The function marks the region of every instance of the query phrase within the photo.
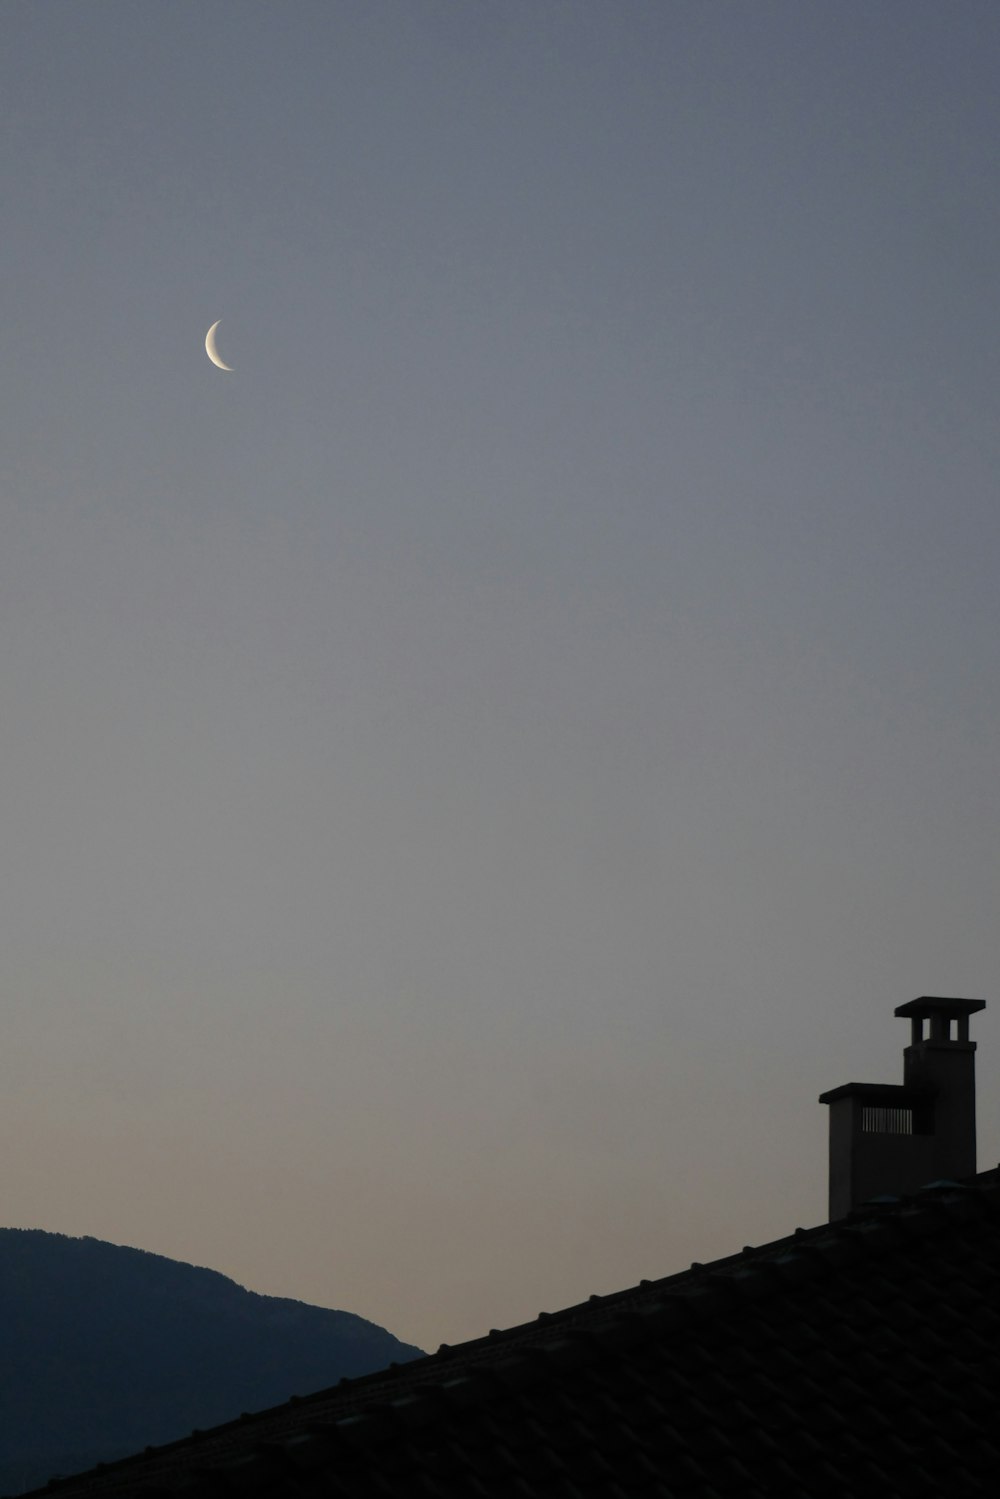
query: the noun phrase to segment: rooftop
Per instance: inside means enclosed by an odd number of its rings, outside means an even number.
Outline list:
[[[811,1495],[994,1493],[1000,1455],[995,1413],[1000,1398],[1000,1169],[962,1183],[938,1182],[909,1197],[877,1199],[846,1218],[567,1309],[242,1419],[42,1489],[52,1497],[186,1494],[191,1499],[256,1495],[363,1499],[402,1494],[440,1499],[493,1495],[686,1499],[805,1492]]]

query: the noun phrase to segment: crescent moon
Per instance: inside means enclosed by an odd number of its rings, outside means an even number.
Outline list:
[[[214,365],[224,371],[232,372],[232,368],[223,362],[217,351],[215,339],[216,330],[220,324],[221,320],[217,320],[209,329],[205,339],[205,347],[207,355]]]

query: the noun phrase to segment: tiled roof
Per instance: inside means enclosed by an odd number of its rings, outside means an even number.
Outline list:
[[[302,1399],[38,1491],[62,1499],[78,1496],[299,1499],[477,1499],[672,1499],[771,1496],[959,1496],[997,1492],[1000,1456],[1000,1171],[965,1184],[938,1183],[911,1198],[876,1201],[846,1219],[564,1311]]]

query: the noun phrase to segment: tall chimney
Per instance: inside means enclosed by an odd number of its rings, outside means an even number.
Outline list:
[[[841,1218],[871,1196],[907,1194],[936,1179],[960,1180],[976,1173],[974,1042],[969,1039],[969,1016],[985,1008],[984,1000],[922,996],[896,1008],[894,1014],[911,1019],[911,1043],[904,1051],[904,1080],[902,1085],[848,1083],[822,1094],[819,1101],[830,1106],[829,1167],[829,1219]],[[924,1035],[924,1023],[929,1021],[929,1035]]]

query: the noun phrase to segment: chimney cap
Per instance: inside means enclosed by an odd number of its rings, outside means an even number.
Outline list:
[[[849,1082],[821,1094],[818,1101],[829,1105],[848,1097],[858,1097],[865,1105],[890,1108],[913,1108],[928,1103],[933,1097],[933,1091],[926,1088],[894,1084],[872,1084]]]
[[[986,1008],[986,1000],[950,997],[922,996],[894,1008],[894,1016],[923,1019],[938,1015],[953,1017],[968,1016]]]

